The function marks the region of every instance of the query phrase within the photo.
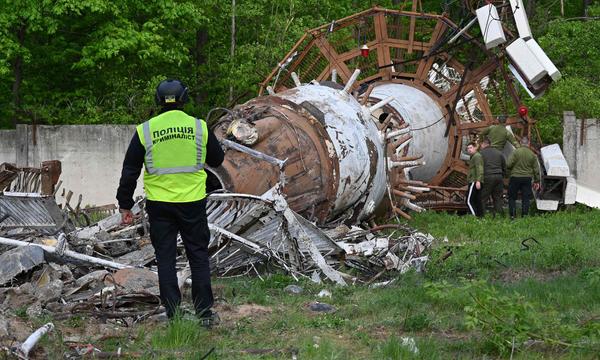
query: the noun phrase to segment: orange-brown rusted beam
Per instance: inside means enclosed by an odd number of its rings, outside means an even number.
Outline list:
[[[376,39],[379,44],[377,48],[377,58],[379,67],[391,64],[390,48],[386,44],[388,37],[387,23],[385,17],[384,13],[379,13],[374,16],[374,23]],[[380,73],[382,73],[382,78],[389,79],[391,70],[390,68],[385,68],[380,70]]]
[[[417,197],[409,193],[395,189],[392,189],[393,194],[400,197],[412,200],[415,200],[416,198]]]
[[[339,55],[327,40],[326,38],[320,37],[315,40],[316,47],[317,46],[327,61],[328,60],[338,71],[341,78],[346,82],[351,77],[352,73],[345,63],[339,60]]]
[[[394,206],[392,209],[395,213],[399,215],[408,220],[410,220],[413,218],[405,212],[398,208]]]
[[[385,45],[390,47],[408,49],[411,44],[410,41],[390,38],[386,41]],[[424,42],[417,41],[413,41],[412,46],[413,50],[426,51],[428,51],[430,47],[428,43]]]
[[[415,16],[411,16],[410,18],[409,33],[409,40],[408,38],[409,46],[407,50],[409,54],[413,52],[413,45],[415,32],[416,18]],[[412,12],[416,14],[417,2],[418,1],[413,1],[412,6]]]
[[[417,74],[417,78],[422,79],[426,78],[427,74],[433,63],[435,59],[435,56],[431,56],[426,59],[422,60],[419,64],[416,74]],[[434,46],[440,38],[447,28],[447,25],[441,21],[438,21],[434,29],[429,45],[430,49],[433,49]]]

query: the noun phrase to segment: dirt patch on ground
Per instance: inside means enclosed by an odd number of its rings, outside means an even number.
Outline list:
[[[225,322],[234,322],[243,318],[249,318],[257,320],[265,318],[272,314],[273,309],[269,307],[253,304],[244,304],[236,306],[231,305],[227,304],[219,304],[215,306],[215,310],[219,313],[221,320]]]
[[[542,282],[548,281],[564,276],[569,275],[569,271],[563,271],[538,272],[528,269],[506,269],[496,276],[495,280],[506,283],[512,283],[522,281],[527,279],[531,279]]]

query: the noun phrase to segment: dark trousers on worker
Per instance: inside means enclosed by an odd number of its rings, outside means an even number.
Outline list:
[[[509,213],[511,217],[516,217],[516,200],[519,192],[521,193],[522,203],[522,216],[528,215],[530,201],[533,196],[532,187],[532,177],[510,177],[508,190],[509,206]]]
[[[201,316],[209,314],[214,301],[211,286],[210,271],[208,253],[208,246],[210,235],[206,215],[206,199],[187,203],[170,203],[147,200],[146,208],[149,216],[151,240],[154,248],[158,267],[159,284],[161,299],[170,319],[174,316],[181,301],[181,295],[178,285],[176,268],[177,246],[177,234],[180,233],[191,270],[192,288],[192,296],[195,310],[197,315]]]
[[[493,214],[502,214],[503,206],[503,201],[502,197],[504,188],[503,177],[500,173],[497,175],[491,175],[484,178],[484,181],[481,187],[481,195],[483,207],[483,213],[485,213],[485,206],[490,196],[492,197],[493,209]]]
[[[483,207],[481,199],[481,190],[476,188],[475,182],[469,183],[467,191],[467,206],[472,215],[479,217],[483,216]]]

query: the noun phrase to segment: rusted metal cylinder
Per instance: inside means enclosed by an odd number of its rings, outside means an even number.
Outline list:
[[[234,109],[235,116],[229,116],[220,120],[214,128],[215,134],[223,139],[228,137],[228,130],[234,121],[245,121],[258,131],[258,140],[250,148],[272,157],[286,161],[282,177],[279,167],[242,151],[227,149],[224,165],[212,172],[227,191],[255,194],[263,194],[281,180],[285,183],[283,190],[292,209],[322,224],[335,219],[345,218],[355,221],[368,217],[382,200],[386,190],[386,178],[383,145],[379,132],[366,108],[360,105],[354,97],[334,87],[307,84],[273,95],[254,99]],[[242,139],[229,136],[231,140],[243,143]]]

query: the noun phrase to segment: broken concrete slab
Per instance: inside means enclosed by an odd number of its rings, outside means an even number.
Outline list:
[[[597,189],[581,184],[577,184],[576,202],[595,208],[600,208],[600,193]]]
[[[73,274],[67,265],[61,265],[54,263],[50,263],[42,265],[41,269],[34,272],[32,278],[32,282],[38,287],[42,287],[48,284],[54,280],[69,281],[74,280]]]
[[[76,280],[76,285],[82,287],[94,281],[102,281],[107,274],[109,274],[110,273],[106,270],[96,270],[81,277]]]
[[[129,268],[127,269],[123,269],[116,272],[112,276],[105,278],[105,284],[109,286],[115,284],[123,288],[120,291],[127,293],[146,292],[155,295],[159,295],[158,278],[157,274],[147,269],[139,268]]]
[[[118,262],[128,265],[135,266],[144,266],[148,263],[153,260],[155,256],[154,247],[150,244],[143,246],[139,249],[121,256],[117,258]]]
[[[34,296],[43,304],[57,300],[61,297],[64,286],[63,281],[57,279],[51,281],[48,283],[35,289]]]
[[[285,287],[284,290],[285,291],[289,293],[297,295],[302,293],[304,291],[303,288],[297,285],[289,285]]]
[[[40,247],[34,246],[24,246],[10,250],[0,255],[0,285],[3,285],[10,281],[18,275],[24,272],[28,271],[41,264],[45,261],[44,252]]]
[[[42,314],[43,313],[42,304],[38,301],[28,307],[27,306],[26,312],[27,316],[31,319],[39,318]]]
[[[23,306],[27,306],[35,302],[37,300],[33,295],[34,290],[33,286],[29,283],[25,283],[19,287],[13,288],[8,288],[3,295],[2,305],[1,303],[0,309],[16,309]]]

